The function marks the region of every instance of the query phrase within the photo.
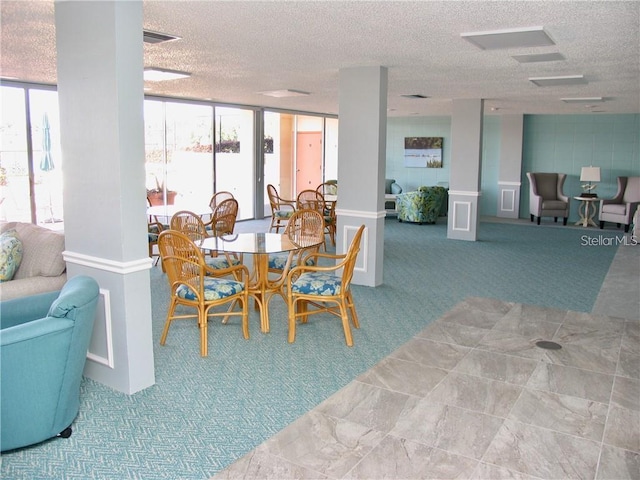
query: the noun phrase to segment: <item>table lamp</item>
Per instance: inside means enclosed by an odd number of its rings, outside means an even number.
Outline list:
[[[590,167],[582,167],[581,170],[580,181],[586,183],[582,185],[583,190],[582,197],[591,198],[597,197],[597,194],[593,191],[597,187],[592,182],[600,182],[600,167],[588,166]]]

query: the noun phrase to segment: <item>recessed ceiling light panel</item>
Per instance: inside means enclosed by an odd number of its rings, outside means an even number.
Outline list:
[[[565,58],[562,54],[555,52],[551,53],[533,54],[511,55],[512,58],[520,63],[530,63],[541,62],[556,61],[565,60]]]
[[[555,43],[548,35],[542,26],[537,27],[519,28],[499,30],[476,32],[462,33],[461,37],[483,50],[498,49],[507,49],[533,47],[555,45]]]
[[[144,81],[160,81],[173,80],[178,79],[187,78],[191,76],[191,74],[187,72],[175,71],[173,70],[152,67],[144,69]]]
[[[299,96],[307,96],[311,93],[303,91],[292,89],[287,89],[283,90],[265,91],[257,92],[262,95],[269,96],[277,98],[294,97]]]
[[[536,85],[541,87],[546,86],[579,85],[588,83],[584,77],[584,75],[570,75],[568,76],[537,77],[530,77],[529,80]]]

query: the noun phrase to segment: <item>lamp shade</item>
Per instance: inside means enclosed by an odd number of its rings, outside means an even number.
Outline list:
[[[600,167],[595,167],[589,166],[591,167],[582,167],[581,170],[580,181],[593,182],[600,182]]]

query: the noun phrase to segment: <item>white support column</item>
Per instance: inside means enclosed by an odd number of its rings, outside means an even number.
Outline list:
[[[145,210],[143,102],[143,17],[142,2],[103,1],[99,2],[57,1],[55,5],[58,87],[60,110],[62,152],[64,156],[64,200],[66,251],[64,255],[69,275],[89,274],[98,281],[102,293],[85,371],[87,376],[120,391],[130,394],[155,384],[151,318],[150,282]]]
[[[356,266],[354,270],[353,283],[370,286],[381,285],[383,278],[384,223],[386,213],[384,209],[384,186],[386,155],[387,67],[360,67],[340,70],[339,91],[339,162],[338,169],[339,187],[337,215],[337,252],[344,252],[360,225],[366,225]]]
[[[523,138],[523,114],[512,115],[503,115],[501,118],[501,142],[499,176],[498,185],[498,197],[497,216],[504,218],[513,218],[517,219],[519,216],[519,210],[521,183],[522,150]]]
[[[453,100],[453,110],[451,132],[452,144],[447,238],[473,241],[477,240],[477,232],[479,224],[479,207],[482,142],[483,112],[483,100],[479,99]]]

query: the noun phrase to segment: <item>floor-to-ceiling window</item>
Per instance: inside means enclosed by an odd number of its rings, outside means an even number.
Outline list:
[[[0,90],[1,98],[0,145],[0,217],[4,220],[31,222],[41,224],[53,228],[62,228],[63,211],[62,196],[62,182],[63,160],[60,147],[59,120],[57,92],[53,88],[30,86],[15,86],[3,85]]]
[[[230,190],[239,201],[239,219],[249,219],[270,214],[266,192],[257,195],[256,186],[260,189],[273,182],[286,198],[294,198],[303,188],[313,188],[324,180],[337,178],[337,118],[309,114],[265,112],[258,116],[260,109],[221,105],[212,103],[150,97],[144,101],[146,186],[149,199],[155,190],[160,192],[158,202],[175,202],[186,206],[207,204],[215,191]],[[63,229],[63,159],[61,150],[57,93],[54,87],[4,81],[1,88],[0,155],[0,219],[38,223],[56,229]],[[264,131],[263,146],[256,140],[256,131]],[[262,197],[265,201],[264,210],[254,204]],[[264,182],[256,182],[256,175],[260,175]]]
[[[338,145],[338,119],[331,117],[264,111],[264,185],[273,184],[282,198],[295,199],[299,192],[306,189],[314,189],[324,181],[337,178]],[[268,208],[264,211],[269,212]]]
[[[233,107],[215,106],[215,183],[216,191],[228,191],[232,193],[238,202],[238,220],[251,219],[255,217],[254,201],[255,197],[254,184],[256,160],[254,121],[254,110]]]
[[[146,180],[147,192],[150,200],[154,194],[170,203],[181,204],[185,206],[208,204],[213,191],[213,108],[209,105],[205,105],[154,100],[145,100],[145,132]]]

